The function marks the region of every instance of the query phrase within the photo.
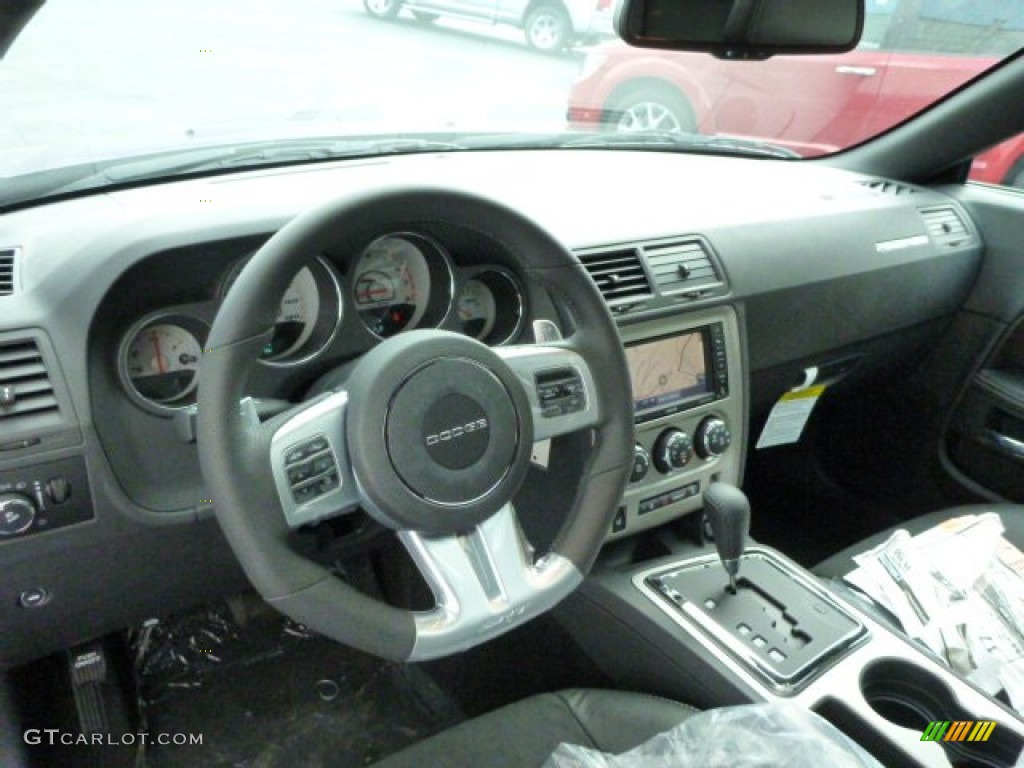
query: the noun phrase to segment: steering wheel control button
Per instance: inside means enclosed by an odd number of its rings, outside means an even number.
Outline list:
[[[325,436],[317,436],[307,440],[300,444],[288,450],[285,454],[284,459],[286,466],[291,466],[315,454],[327,451],[330,447],[329,442]]]
[[[288,470],[288,477],[289,481],[293,486],[310,478],[312,474],[311,463],[305,463],[294,466]]]
[[[340,476],[334,456],[327,438],[319,434],[287,450],[284,457],[288,482],[294,501],[301,505],[309,502],[340,486]]]
[[[630,484],[639,482],[645,478],[649,471],[651,462],[650,455],[646,449],[640,444],[636,444],[634,452],[634,456],[633,465],[629,480]]]
[[[292,489],[293,497],[296,503],[303,504],[314,499],[317,494],[317,490],[315,484],[304,485],[306,486],[294,487]]]
[[[317,488],[318,494],[323,494],[338,487],[340,482],[339,475],[336,471],[325,474],[318,481]]]
[[[538,372],[535,377],[537,398],[540,404],[542,417],[551,418],[582,411],[586,408],[585,391],[582,379],[578,371],[570,367]]]
[[[516,455],[519,438],[517,414],[510,395],[502,381],[486,366],[474,360],[457,357],[442,357],[415,370],[402,382],[391,400],[385,422],[386,447],[394,471],[409,490],[419,498],[445,505],[460,506],[487,496],[507,474]]]
[[[702,459],[706,459],[722,455],[731,445],[731,432],[723,418],[711,416],[704,419],[698,427],[696,435],[696,452]]]
[[[322,436],[318,436],[309,441],[306,445],[307,455],[326,450],[330,447],[327,438]]]
[[[300,446],[289,451],[284,457],[286,466],[290,466],[303,460],[307,454],[304,446]]]
[[[36,516],[36,508],[31,499],[21,493],[2,493],[0,497],[0,537],[17,535],[26,531],[32,526]]]
[[[693,450],[692,443],[686,432],[674,428],[663,431],[657,439],[654,448],[654,463],[659,472],[666,474],[676,471],[685,467],[691,461]]]
[[[476,463],[483,455],[487,449],[491,434],[486,413],[475,400],[460,394],[449,394],[436,401],[426,413],[421,437],[431,457],[439,464],[450,469],[463,469]]]

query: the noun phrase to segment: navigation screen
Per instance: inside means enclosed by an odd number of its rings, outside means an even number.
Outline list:
[[[626,347],[626,356],[631,376],[635,413],[656,408],[670,406],[710,392],[703,336],[701,332],[693,332]]]

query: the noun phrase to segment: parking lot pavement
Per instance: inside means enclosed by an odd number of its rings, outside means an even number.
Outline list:
[[[418,23],[404,14],[389,22],[371,18],[358,0],[172,0],[49,0],[0,64],[0,95],[8,117],[0,127],[0,175],[8,175],[20,163],[38,163],[39,155],[61,146],[133,145],[142,135],[155,145],[178,144],[182,138],[225,134],[288,122],[322,122],[342,133],[435,130],[558,130],[564,127],[565,98],[579,65],[580,54],[544,55],[525,47],[519,30],[469,22]],[[232,11],[244,10],[242,23]]]

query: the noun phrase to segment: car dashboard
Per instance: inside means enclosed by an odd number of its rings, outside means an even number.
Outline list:
[[[963,205],[940,191],[855,174],[808,162],[581,149],[427,154],[250,171],[127,188],[24,208],[0,216],[0,264],[11,263],[11,295],[0,296],[0,497],[4,502],[1,534],[0,663],[16,663],[155,615],[242,588],[245,580],[216,527],[210,489],[204,486],[195,438],[196,373],[217,308],[249,256],[295,215],[333,197],[382,188],[441,187],[478,193],[527,215],[575,253],[596,283],[616,320],[633,377],[636,451],[632,475],[607,540],[625,539],[698,511],[701,491],[715,479],[739,483],[769,412],[783,394],[811,384],[882,380],[929,345],[967,297],[981,266],[982,241]],[[572,333],[571,320],[542,281],[520,269],[516,255],[490,233],[409,211],[400,226],[370,221],[355,230],[338,231],[330,248],[311,254],[278,306],[274,330],[246,390],[266,412],[343,385],[347,369],[381,339],[415,328],[440,328],[495,346],[532,343]],[[534,446],[536,477],[567,448],[558,444]],[[548,408],[570,408],[573,392],[554,392]]]

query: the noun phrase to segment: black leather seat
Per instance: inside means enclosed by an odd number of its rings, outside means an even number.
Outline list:
[[[812,569],[817,575],[827,578],[841,578],[856,567],[853,557],[883,542],[898,528],[905,528],[913,535],[924,531],[943,521],[963,515],[995,512],[1000,515],[1005,531],[1004,538],[1024,550],[1024,506],[1011,504],[977,504],[948,508],[917,517],[868,537],[824,560]]]
[[[424,768],[429,765],[450,768],[539,768],[561,742],[572,743],[616,754],[632,749],[659,733],[670,729],[698,711],[689,706],[649,695],[601,690],[572,689],[554,693],[536,695],[461,724],[376,763],[374,768]]]

